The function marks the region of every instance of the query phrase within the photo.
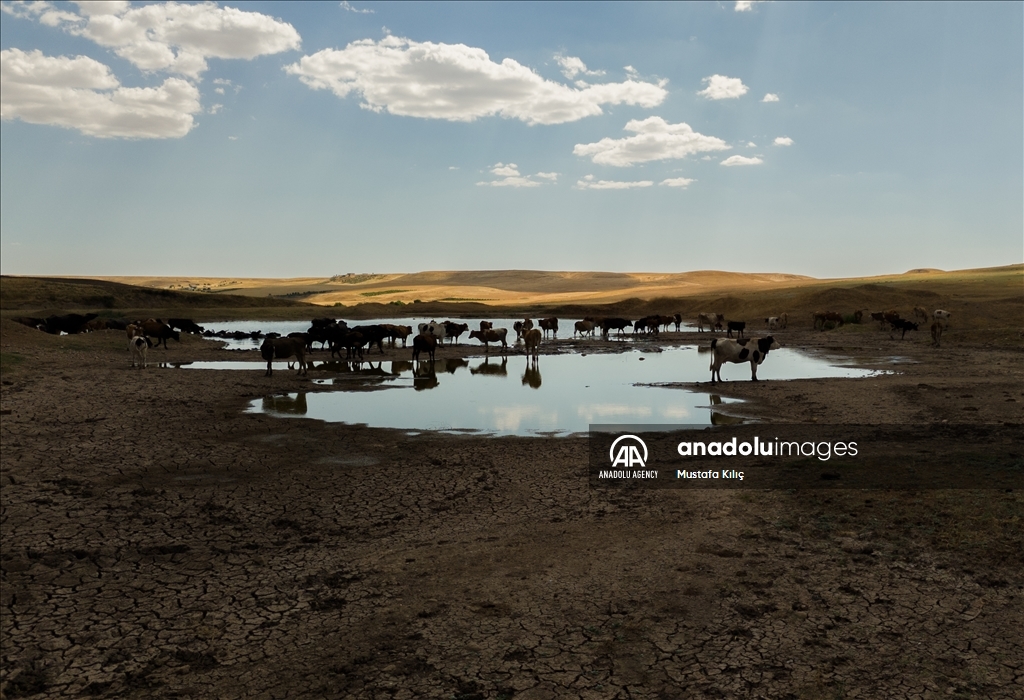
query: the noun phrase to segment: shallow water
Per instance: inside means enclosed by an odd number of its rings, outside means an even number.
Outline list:
[[[655,352],[631,351],[615,354],[541,356],[535,366],[524,356],[438,359],[435,363],[400,361],[354,364],[339,362],[315,364],[309,375],[318,384],[335,385],[333,374],[359,374],[366,378],[372,390],[352,391],[351,381],[338,382],[338,392],[300,392],[254,400],[247,410],[279,416],[301,416],[335,422],[411,430],[466,431],[500,435],[565,435],[587,431],[590,423],[677,423],[714,425],[737,421],[721,411],[735,401],[708,392],[656,386],[660,383],[707,381],[709,356],[691,346]],[[872,371],[832,365],[823,359],[784,349],[772,353],[758,372],[760,379],[778,379],[870,376]],[[730,380],[749,380],[749,364],[723,366],[723,376]],[[223,367],[225,363],[193,363],[194,368]],[[261,363],[230,363],[261,370],[266,366]],[[281,362],[279,371],[287,371]]]
[[[209,324],[204,327],[212,331],[243,332],[261,331],[264,335],[274,331],[286,337],[289,333],[307,331],[311,325],[309,321],[237,321],[233,322],[218,322]],[[480,320],[490,321],[497,328],[508,328],[508,341],[516,339],[512,324],[521,319],[500,318],[469,318],[437,317],[433,320],[441,321],[448,320],[469,325],[469,330],[460,337],[460,344],[479,345],[478,341],[469,339],[469,331],[479,329]],[[415,317],[404,318],[356,320],[345,319],[349,326],[382,324],[407,325],[415,331],[420,323],[430,322],[431,318]],[[225,343],[225,349],[248,349],[259,348],[263,339],[239,339],[211,338]],[[558,337],[563,339],[572,337],[577,319],[559,319]],[[696,327],[684,321],[681,327],[686,330],[692,330]],[[617,339],[617,333],[613,331],[612,338]],[[674,326],[670,326],[670,331],[674,331]]]

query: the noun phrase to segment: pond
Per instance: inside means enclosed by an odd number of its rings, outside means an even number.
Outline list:
[[[729,413],[729,404],[739,402],[719,397],[712,389],[693,391],[658,384],[709,380],[709,355],[691,346],[660,351],[633,350],[610,354],[570,354],[541,356],[535,365],[523,355],[437,359],[436,363],[403,361],[314,363],[309,375],[317,384],[336,387],[337,391],[297,392],[254,400],[247,411],[283,417],[298,416],[336,422],[418,431],[477,432],[494,435],[566,435],[587,431],[590,423],[678,423],[716,425],[740,420]],[[871,376],[874,371],[833,365],[828,360],[786,349],[775,351],[757,372],[763,380]],[[248,369],[262,371],[266,364],[253,362],[197,362],[186,366],[199,369]],[[732,381],[749,381],[749,364],[723,366],[723,377]],[[366,381],[352,383],[353,374]],[[288,371],[281,361],[276,371]]]

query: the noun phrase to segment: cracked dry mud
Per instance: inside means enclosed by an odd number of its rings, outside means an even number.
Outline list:
[[[118,336],[41,340],[4,322],[4,350],[21,352],[26,360],[4,374],[2,390],[2,697],[437,698],[1019,698],[1024,696],[1024,580],[1021,569],[1021,493],[968,490],[923,492],[600,491],[587,488],[585,440],[423,435],[241,413],[248,400],[276,391],[317,388],[290,373],[130,370]],[[924,362],[900,366],[902,374],[852,380],[728,383],[722,393],[753,400],[744,409],[783,421],[1020,423],[1023,398],[1021,348],[931,350],[920,344],[883,344]],[[149,358],[214,359],[226,354],[189,338]],[[842,352],[883,362],[878,339],[867,336]],[[789,343],[826,344],[821,335],[793,333]]]

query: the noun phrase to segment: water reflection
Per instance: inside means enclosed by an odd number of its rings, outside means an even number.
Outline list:
[[[534,389],[539,389],[542,383],[542,379],[537,358],[529,358],[528,356],[526,367],[522,376],[521,381],[522,385],[527,385]]]
[[[306,415],[308,410],[307,403],[307,396],[306,392],[300,392],[293,395],[281,395],[264,397],[262,401],[263,411],[269,413],[277,413],[291,415]]]
[[[744,419],[722,413],[712,409],[710,412],[711,425],[734,425],[743,423]],[[724,405],[722,398],[718,395],[709,395],[710,406]]]
[[[435,361],[417,361],[413,370],[413,386],[416,391],[421,391],[436,388],[439,384],[436,374],[435,367]]]
[[[455,374],[457,369],[469,367],[469,360],[458,358],[449,358],[444,360],[443,371],[449,374]]]
[[[503,357],[500,364],[491,362],[488,356],[483,362],[474,367],[470,367],[471,374],[475,375],[479,374],[501,376],[507,376],[507,357]]]

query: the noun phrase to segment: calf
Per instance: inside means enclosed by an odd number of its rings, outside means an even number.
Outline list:
[[[472,331],[470,334],[470,339],[476,339],[485,344],[485,349],[489,352],[489,343],[494,342],[501,342],[503,350],[507,349],[507,328],[498,328],[496,329],[490,329],[482,331]]]
[[[414,361],[418,360],[421,353],[426,352],[432,364],[435,359],[435,353],[438,341],[433,335],[421,333],[414,338],[413,345],[412,357]]]
[[[147,367],[147,350],[149,343],[148,339],[142,336],[129,337],[128,348],[131,354],[132,367],[136,367],[136,360],[138,360],[138,367],[141,369]]]
[[[293,356],[297,359],[299,367],[298,374],[307,375],[307,366],[305,358],[305,344],[304,340],[292,338],[273,338],[267,337],[261,345],[260,350],[262,358],[267,361],[267,370],[264,376],[272,376],[272,360],[277,359],[286,359]]]
[[[746,322],[742,321],[728,321],[727,325],[728,329],[727,336],[731,338],[733,330],[737,331],[738,337],[742,338],[746,326]]]
[[[752,375],[751,380],[758,381],[756,374],[757,368],[766,358],[770,350],[779,349],[779,345],[771,335],[765,338],[733,340],[727,339],[713,339],[711,347],[712,355],[712,361],[709,368],[712,372],[711,383],[715,384],[716,380],[721,381],[720,369],[723,363],[729,362],[733,363],[750,362]]]

